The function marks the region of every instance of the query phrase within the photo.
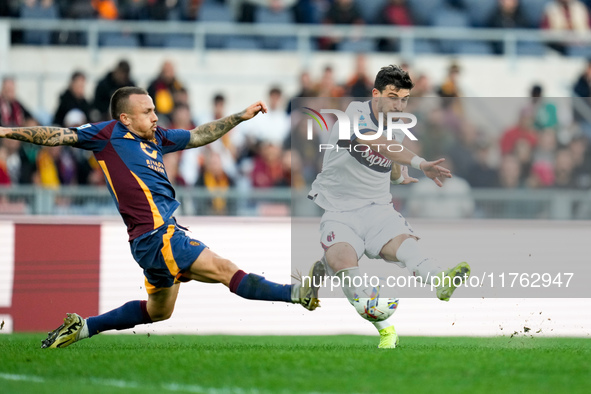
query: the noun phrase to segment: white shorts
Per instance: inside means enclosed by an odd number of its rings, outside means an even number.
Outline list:
[[[413,230],[403,216],[393,208],[393,204],[379,205],[373,204],[356,210],[339,212],[331,211],[326,211],[322,217],[320,226],[321,238],[321,245],[325,251],[331,246],[337,243],[344,242],[349,244],[355,249],[358,259],[364,254],[373,259],[381,258],[380,252],[384,245],[397,236],[403,234],[415,235]]]

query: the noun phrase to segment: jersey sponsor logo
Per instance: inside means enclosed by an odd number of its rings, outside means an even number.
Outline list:
[[[356,141],[351,142],[349,141],[339,141],[339,147],[346,148],[347,152],[361,164],[366,167],[377,172],[386,173],[391,171],[392,161],[379,153],[371,149],[369,145],[361,144]]]
[[[149,168],[162,174],[164,174],[166,173],[164,164],[163,163],[156,160],[146,159],[146,163],[148,167]]]

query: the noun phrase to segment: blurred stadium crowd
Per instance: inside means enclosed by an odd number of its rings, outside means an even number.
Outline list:
[[[544,98],[542,86],[532,86],[530,102],[520,110],[514,126],[491,133],[482,131],[472,123],[462,108],[461,71],[459,64],[452,62],[445,80],[434,87],[427,74],[418,74],[407,64],[401,65],[410,72],[416,85],[408,111],[419,115],[419,123],[415,129],[420,141],[411,148],[428,158],[446,157],[457,175],[467,180],[471,187],[532,188],[548,187],[586,189],[591,187],[591,151],[587,124],[575,114],[561,114],[560,106],[551,99]],[[304,138],[296,115],[292,128],[290,100],[278,86],[272,86],[267,99],[269,113],[241,125],[207,148],[166,155],[167,171],[173,183],[180,185],[202,185],[215,188],[232,186],[238,182],[247,183],[253,187],[304,186],[313,180],[320,167],[317,144]],[[103,184],[103,178],[97,165],[86,152],[65,147],[39,147],[10,140],[2,140],[0,147],[0,184],[38,184],[50,187],[79,184]],[[129,62],[122,60],[97,83],[93,100],[85,98],[86,78],[82,71],[75,71],[60,98],[53,120],[53,125],[69,127],[111,119],[108,110],[110,96],[118,87],[135,85]],[[198,125],[227,115],[224,96],[219,94],[212,98],[211,109],[195,118],[197,111],[190,108],[189,92],[176,74],[174,64],[168,61],[162,65],[160,72],[146,88],[153,98],[162,127],[191,129]],[[316,97],[332,98],[347,97],[370,97],[374,73],[367,73],[365,55],[358,55],[355,69],[346,81],[336,81],[331,67],[327,65],[319,81],[312,80],[308,72],[301,73],[299,90],[293,98]],[[0,92],[0,126],[22,126],[39,124],[18,99],[18,87],[14,79],[8,77],[3,80]],[[591,63],[578,79],[573,77],[573,92],[587,98],[591,87]]]
[[[408,111],[418,114],[419,123],[415,131],[420,140],[409,147],[426,158],[445,157],[456,175],[452,189],[461,194],[474,188],[527,189],[591,189],[591,127],[588,121],[571,107],[544,97],[542,85],[531,86],[527,103],[516,109],[515,123],[509,128],[482,131],[469,117],[462,101],[461,62],[450,63],[446,79],[433,82],[429,75],[413,69],[412,64],[403,64],[415,83]],[[262,11],[289,15],[288,21],[299,23],[376,23],[399,25],[438,25],[442,14],[462,16],[466,26],[567,28],[587,31],[590,25],[587,6],[591,1],[561,0],[554,2],[523,0],[480,1],[476,0],[387,0],[382,1],[324,0],[219,1],[211,0],[21,0],[0,2],[0,16],[35,18],[170,19],[190,20],[201,19],[204,10],[223,9],[238,22],[256,22]],[[301,119],[290,119],[290,99],[309,97],[333,98],[348,97],[370,97],[375,71],[367,71],[365,55],[359,54],[354,68],[346,80],[336,80],[332,67],[328,64],[317,81],[306,71],[301,72],[299,90],[292,98],[279,86],[269,86],[267,101],[269,113],[241,125],[218,141],[200,149],[165,155],[165,164],[170,180],[178,186],[202,186],[213,191],[226,191],[234,186],[248,188],[290,187],[305,190],[322,166],[315,142],[306,140]],[[0,185],[40,185],[51,188],[67,185],[104,185],[101,169],[88,152],[66,147],[41,147],[3,139],[0,143]],[[75,71],[60,97],[53,119],[53,125],[69,127],[110,119],[108,109],[110,96],[118,87],[135,85],[131,63],[122,59],[95,85],[93,98],[85,97],[87,79],[84,71]],[[190,94],[171,61],[166,61],[146,89],[154,99],[161,127],[186,129],[228,115],[223,94],[211,97],[211,109],[191,108]],[[9,127],[39,124],[30,110],[21,105],[16,80],[8,76],[3,79],[0,94],[0,125]],[[591,60],[586,69],[572,76],[572,93],[591,109]],[[206,214],[232,214],[227,199],[212,198]],[[320,38],[317,46],[322,49],[338,49],[338,42]],[[379,42],[381,50],[395,50],[397,42]],[[71,39],[59,34],[49,38],[55,45]],[[12,35],[15,43],[26,41],[26,35]]]
[[[580,33],[588,32],[590,28],[589,10],[591,0],[357,0],[3,0],[0,4],[0,17],[18,17],[24,19],[54,19],[149,20],[295,24],[411,26],[499,28],[547,29],[560,31],[571,30]],[[502,44],[493,42],[455,41],[441,44],[432,40],[417,40],[414,51],[425,53],[467,53],[490,54],[502,52]],[[12,34],[13,43],[83,45],[88,41],[86,35],[78,32],[62,32],[26,31]],[[311,43],[317,49],[328,50],[357,48],[367,51],[395,51],[400,49],[398,39],[359,40],[355,42],[333,38],[320,38]],[[135,46],[179,46],[185,40],[181,35],[174,40],[168,40],[155,34],[138,34],[129,32],[122,34],[103,34],[101,40],[102,45]],[[206,41],[208,48],[229,47],[279,49],[294,49],[296,42],[295,37],[281,41],[260,39],[256,37],[240,37],[224,36]],[[591,54],[587,46],[553,43],[552,48],[568,55],[579,56],[583,53]],[[525,42],[518,45],[517,52],[525,54],[542,54],[544,46],[536,42]],[[192,40],[188,37],[187,45],[192,45]]]

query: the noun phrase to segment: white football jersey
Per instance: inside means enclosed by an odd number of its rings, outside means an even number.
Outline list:
[[[312,185],[312,189],[309,196],[320,207],[329,211],[345,211],[357,209],[370,204],[388,204],[393,200],[390,191],[390,176],[392,161],[381,154],[370,149],[366,142],[357,138],[353,130],[353,120],[358,116],[359,132],[363,134],[370,131],[377,132],[379,123],[371,110],[371,101],[361,102],[350,102],[346,112],[351,122],[350,133],[350,140],[339,140],[339,128],[336,122],[331,131],[328,143],[336,148],[325,151],[322,168]],[[393,129],[393,143],[401,144],[405,136],[403,130]]]

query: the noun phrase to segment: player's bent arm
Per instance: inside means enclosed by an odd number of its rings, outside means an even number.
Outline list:
[[[241,117],[242,113],[231,115],[218,120],[201,125],[192,130],[189,142],[186,147],[186,149],[193,148],[206,145],[218,139],[231,130],[237,125],[243,121]]]
[[[262,101],[258,101],[247,108],[243,111],[197,127],[191,131],[190,139],[185,149],[194,148],[208,144],[218,139],[231,130],[241,122],[251,119],[260,112],[265,113],[267,112],[267,107]]]
[[[7,138],[32,143],[39,145],[51,146],[66,145],[74,145],[78,140],[78,135],[76,131],[67,128],[40,126],[34,126],[32,127],[4,128],[0,127],[0,138]]]

